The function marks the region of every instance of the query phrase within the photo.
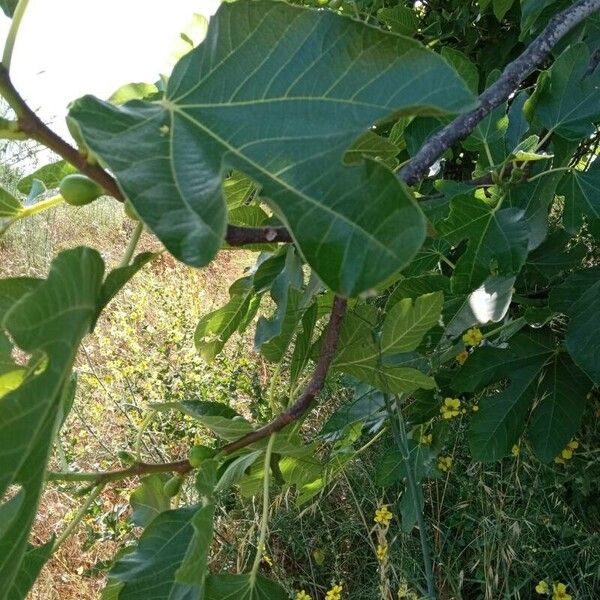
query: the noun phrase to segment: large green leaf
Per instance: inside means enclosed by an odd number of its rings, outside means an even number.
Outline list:
[[[255,338],[255,346],[269,361],[278,361],[282,358],[290,343],[296,327],[303,314],[302,305],[303,295],[301,291],[303,280],[302,263],[291,245],[281,258],[284,258],[284,266],[272,282],[270,289],[270,295],[277,308],[272,317],[268,318],[261,316],[257,322]],[[264,267],[261,272],[257,271],[257,281],[265,281]],[[276,256],[270,261],[266,261],[261,267],[277,261],[280,257]]]
[[[430,389],[435,387],[435,381],[423,372],[422,359],[410,351],[417,347],[427,329],[424,324],[429,323],[429,327],[439,319],[441,309],[440,292],[424,296],[425,300],[416,303],[414,308],[411,299],[405,299],[393,307],[384,321],[381,339],[385,339],[385,347],[377,339],[377,312],[372,305],[362,305],[346,315],[341,328],[337,354],[333,362],[332,368],[342,371],[383,391],[392,392],[411,392],[420,388]],[[404,326],[409,328],[405,333]]]
[[[409,352],[416,350],[424,336],[440,319],[443,303],[443,294],[439,291],[417,297],[413,304],[412,298],[406,298],[400,301],[389,310],[386,316],[382,330],[380,345],[382,354]]]
[[[490,461],[499,459],[509,454],[512,447],[518,440],[525,428],[527,416],[537,394],[538,383],[545,365],[555,351],[554,339],[546,333],[517,334],[512,338],[508,349],[485,347],[478,349],[468,360],[453,381],[453,388],[459,392],[474,391],[485,385],[503,380],[509,380],[508,386],[502,386],[503,390],[483,397],[479,402],[480,410],[473,415],[468,436],[472,454],[477,460]]]
[[[586,404],[586,398],[592,385],[588,379],[573,363],[566,354],[562,353],[555,356],[553,361],[547,370],[541,383],[538,395],[541,399],[533,412],[528,428],[528,437],[537,456],[543,461],[549,461],[556,457],[574,435],[579,428]]]
[[[560,183],[556,193],[565,196],[565,202],[563,218],[563,222],[565,229],[571,233],[577,233],[581,227],[583,214],[592,219],[596,219],[600,218],[600,170],[594,170],[585,172],[574,171],[566,175]]]
[[[317,11],[265,0],[224,3],[210,23],[207,39],[178,63],[170,79],[164,101],[156,102],[133,101],[120,108],[88,96],[74,102],[69,116],[76,121],[87,145],[112,172],[144,221],[176,257],[194,266],[206,265],[222,244],[226,226],[226,211],[222,188],[223,173],[231,169],[243,171],[262,187],[262,195],[291,232],[308,262],[330,288],[349,296],[371,288],[412,259],[425,239],[424,217],[411,196],[392,173],[371,160],[350,168],[342,165],[341,158],[354,139],[389,114],[437,114],[462,111],[471,106],[474,98],[455,71],[440,57],[412,40],[379,30],[329,11]]]
[[[499,209],[472,195],[460,195],[451,200],[451,211],[449,217],[437,225],[438,230],[450,243],[457,244],[466,239],[470,240],[466,250],[459,258],[452,276],[452,290],[456,293],[469,293],[479,286],[491,275],[510,275],[518,273],[526,260],[529,230],[522,219],[523,211],[512,208]]]
[[[189,550],[198,549],[198,539],[206,541],[212,535],[212,518],[208,519],[203,518],[206,512],[212,513],[212,505],[201,509],[193,506],[162,512],[145,529],[134,552],[130,552],[116,562],[109,574],[109,585],[122,584],[114,598],[120,600],[170,600],[176,598],[183,600],[195,600],[200,598],[201,582],[205,575],[206,563],[198,565],[198,581],[190,583],[177,581],[177,572],[191,554]],[[204,559],[208,549],[204,548]]]
[[[7,596],[7,600],[24,600],[35,582],[41,570],[51,555],[54,547],[54,539],[52,539],[45,544],[38,546],[29,546],[24,556],[19,573],[17,575]]]
[[[568,314],[570,318],[566,339],[566,346],[575,363],[596,383],[600,385],[600,281],[596,281],[592,286],[576,299],[569,309]]]
[[[544,127],[555,132],[566,139],[575,140],[595,132],[595,123],[600,117],[600,101],[597,91],[600,80],[600,71],[596,70],[593,74],[585,77],[590,61],[590,53],[586,44],[581,43],[569,47],[560,55],[551,68],[549,80],[543,88],[540,94],[536,109],[536,113]]]
[[[254,580],[250,575],[240,574],[238,575],[223,573],[212,574],[207,577],[205,600],[288,600],[289,596],[280,585],[259,575]]]
[[[577,366],[581,369],[596,383],[600,383],[600,360],[598,340],[600,333],[600,267],[596,267],[577,272],[568,277],[563,284],[552,289],[549,303],[551,309],[565,313],[570,317],[566,338],[566,347]]]
[[[47,359],[43,372],[27,381],[0,400],[0,497],[5,494],[10,485],[20,485],[25,494],[18,517],[0,538],[0,598],[4,599],[11,584],[19,569],[43,485],[46,466],[56,427],[63,416],[61,402],[80,340],[88,332],[95,313],[104,267],[102,260],[97,252],[87,248],[77,248],[62,253],[53,261],[48,278],[35,286],[32,291],[21,296],[3,316],[2,324],[17,345],[27,354],[44,353]]]

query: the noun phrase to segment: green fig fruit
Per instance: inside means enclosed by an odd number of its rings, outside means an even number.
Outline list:
[[[100,185],[83,174],[77,173],[65,176],[62,180],[59,187],[59,192],[67,203],[74,206],[83,206],[92,202],[104,194],[104,190]]]

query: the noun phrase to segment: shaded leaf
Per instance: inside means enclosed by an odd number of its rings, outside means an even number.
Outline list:
[[[390,8],[384,8],[378,11],[377,16],[378,20],[388,26],[390,30],[396,33],[408,36],[414,35],[417,31],[419,25],[419,21],[415,10],[407,7],[397,5]]]
[[[518,273],[526,260],[529,229],[523,221],[523,211],[512,208],[497,209],[472,195],[461,195],[451,200],[451,211],[449,217],[437,225],[438,230],[450,243],[457,244],[466,239],[470,240],[466,250],[459,258],[452,276],[452,289],[454,293],[468,293],[480,286],[490,275],[512,275]]]
[[[7,17],[12,17],[18,3],[18,0],[0,0],[0,6]]]
[[[474,391],[488,384],[497,382],[501,391],[482,397],[479,402],[479,411],[473,415],[468,434],[471,451],[475,459],[485,462],[496,460],[508,455],[512,447],[518,440],[524,431],[528,414],[536,396],[538,384],[544,367],[555,351],[555,340],[545,332],[518,334],[511,338],[509,348],[503,349],[488,347],[479,348],[473,353],[452,382],[453,388],[459,392]]]
[[[549,80],[540,93],[536,109],[536,114],[544,127],[569,140],[577,140],[596,131],[594,123],[600,118],[600,101],[598,97],[597,90],[600,83],[600,71],[596,70],[591,76],[585,77],[590,59],[590,51],[584,42],[568,47],[557,59],[550,70]]]
[[[250,423],[228,406],[222,403],[197,400],[187,400],[189,401],[156,403],[152,405],[153,408],[162,411],[174,409],[184,413],[200,422],[218,436],[228,441],[232,441],[248,433],[253,429]]]
[[[220,353],[228,339],[236,332],[245,321],[252,306],[251,302],[254,294],[250,276],[234,282],[229,291],[230,299],[226,305],[202,317],[197,325],[194,335],[196,349],[205,361],[210,362]]]
[[[600,171],[594,170],[585,172],[573,171],[563,177],[558,187],[557,194],[565,196],[565,202],[563,218],[563,225],[569,233],[574,234],[578,232],[583,222],[584,214],[591,219],[600,219]]]
[[[36,546],[29,545],[22,562],[20,570],[15,579],[8,593],[7,600],[22,600],[27,597],[41,570],[51,556],[54,545],[54,537],[46,543],[42,545]]]
[[[228,464],[225,470],[221,476],[215,488],[215,492],[226,490],[236,483],[242,478],[246,471],[259,457],[263,452],[259,450],[242,455],[236,458]]]
[[[369,423],[380,419],[385,408],[385,401],[382,393],[378,390],[372,388],[365,384],[360,384],[356,388],[352,399],[343,405],[335,411],[323,426],[320,431],[320,435],[327,436],[328,439],[333,440],[337,439],[342,436],[344,430],[349,426],[360,422]]]
[[[535,453],[543,462],[548,462],[557,456],[579,429],[585,408],[587,395],[591,389],[592,385],[585,375],[575,366],[566,354],[562,353],[556,356],[548,368],[542,381],[538,393],[540,400],[532,414],[527,433]]]
[[[441,51],[441,56],[447,60],[461,76],[465,81],[471,91],[475,94],[477,94],[479,85],[479,73],[476,65],[462,52],[450,46],[444,46]]]
[[[267,579],[258,574],[253,582],[250,575],[238,574],[219,573],[208,575],[206,582],[206,587],[205,600],[288,600],[288,595],[283,588],[273,581]]]

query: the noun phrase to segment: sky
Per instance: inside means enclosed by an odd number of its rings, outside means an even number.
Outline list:
[[[171,57],[180,33],[191,20],[193,13],[199,13],[208,17],[216,11],[220,0],[109,0],[30,0],[20,28],[12,59],[11,76],[16,87],[34,110],[62,136],[69,137],[64,121],[69,102],[87,93],[106,98],[121,85],[132,82],[156,82],[159,74],[169,72],[172,65]],[[4,42],[10,21],[0,11],[0,49]]]

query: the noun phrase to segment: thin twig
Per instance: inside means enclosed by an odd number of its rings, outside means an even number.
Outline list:
[[[554,16],[544,30],[527,48],[520,56],[508,65],[498,80],[478,97],[478,108],[459,116],[441,130],[429,138],[409,163],[400,173],[400,179],[410,185],[414,185],[427,174],[431,165],[448,149],[457,142],[467,137],[482,120],[495,108],[505,102],[531,72],[544,61],[556,43],[583,20],[600,9],[600,0],[580,0],[569,8]]]
[[[264,426],[222,447],[219,451],[225,454],[229,454],[270,436],[274,433],[279,431],[305,414],[324,385],[328,370],[335,353],[342,321],[346,311],[346,299],[336,296],[334,301],[321,355],[311,378],[303,392],[295,403]],[[98,484],[154,473],[173,472],[184,474],[194,469],[187,459],[168,463],[149,463],[137,462],[125,469],[102,472],[48,472],[48,480],[76,481],[89,481]]]

